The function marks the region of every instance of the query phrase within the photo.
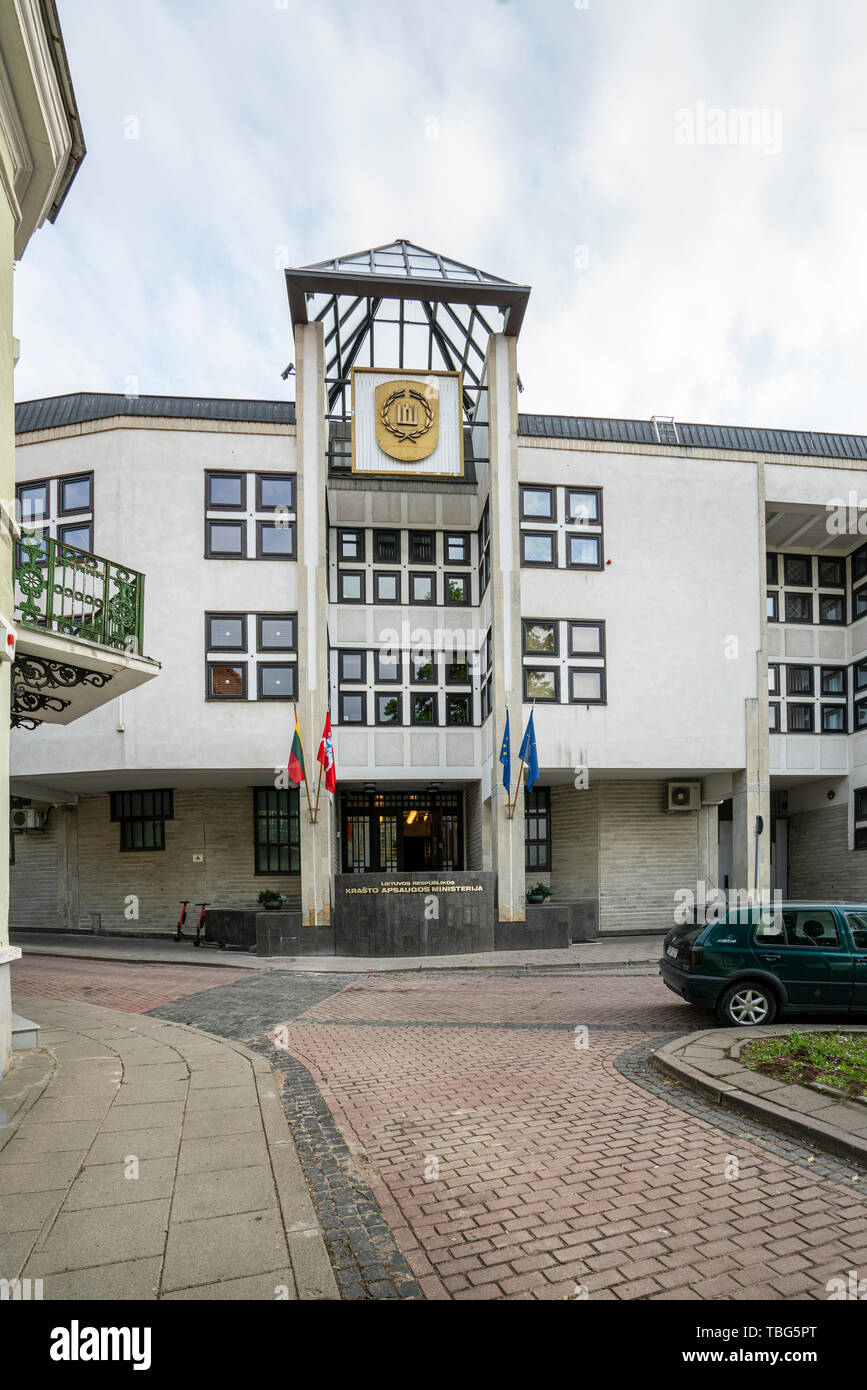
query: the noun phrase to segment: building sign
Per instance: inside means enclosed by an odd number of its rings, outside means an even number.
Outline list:
[[[353,895],[374,895],[382,893],[414,893],[433,894],[447,892],[484,892],[484,886],[480,883],[457,882],[452,879],[436,879],[434,880],[386,880],[371,886],[349,886],[342,889],[345,893]]]
[[[459,372],[390,372],[377,369],[357,368],[352,370],[352,469],[354,473],[381,474],[396,476],[463,476],[462,386]]]

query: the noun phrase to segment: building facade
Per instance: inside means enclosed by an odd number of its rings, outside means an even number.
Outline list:
[[[40,828],[13,837],[13,928],[171,933],[182,900],[249,912],[263,888],[279,891],[298,920],[291,950],[438,951],[459,946],[550,944],[549,922],[573,937],[670,927],[679,894],[776,888],[793,896],[867,898],[867,525],[860,527],[867,440],[855,437],[642,421],[520,415],[516,350],[529,290],[404,242],[286,273],[296,352],[295,403],[80,395],[18,406],[17,486],[39,530],[149,574],[145,647],[161,662],[161,679],[106,703],[68,730],[45,725],[14,734],[12,789],[18,804],[47,812]],[[337,792],[317,791],[317,751],[327,711],[334,727]],[[519,780],[519,744],[532,711],[540,776],[530,791]],[[305,789],[285,777],[296,703],[309,780]],[[511,731],[511,787],[503,788],[500,753],[507,714]],[[528,908],[526,891],[541,881],[552,893],[549,907]]]

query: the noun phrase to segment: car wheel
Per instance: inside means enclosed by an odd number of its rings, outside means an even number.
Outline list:
[[[777,1012],[777,1001],[772,991],[762,983],[755,981],[742,981],[726,990],[717,1004],[717,1014],[721,1022],[728,1026],[756,1026],[772,1023]]]

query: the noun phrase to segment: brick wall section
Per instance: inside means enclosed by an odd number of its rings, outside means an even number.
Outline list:
[[[835,900],[867,902],[867,851],[849,851],[848,810],[846,803],[831,807],[795,814],[789,818],[788,864],[789,868],[788,897],[793,900]]]
[[[49,816],[46,828],[43,832],[29,831],[15,836],[15,864],[10,866],[10,929],[60,927],[60,887],[58,874],[57,815],[52,811]]]
[[[600,783],[600,932],[672,927],[675,904],[675,890],[689,887],[695,892],[698,868],[697,812],[667,813],[664,809],[665,784],[662,780]]]
[[[92,913],[99,913],[104,931],[168,931],[176,925],[181,899],[189,898],[188,920],[197,915],[193,903],[204,900],[227,907],[255,907],[258,892],[265,886],[282,890],[293,907],[300,903],[300,877],[254,875],[252,792],[251,788],[174,790],[174,819],[165,822],[165,851],[120,853],[120,825],[111,821],[109,795],[82,797],[73,815],[78,837],[79,917],[88,924]],[[55,843],[16,847],[17,873],[13,879],[13,925],[55,930],[66,925],[58,904],[60,889]],[[138,898],[138,918],[126,918],[127,899]],[[204,863],[193,863],[195,853],[204,853]]]

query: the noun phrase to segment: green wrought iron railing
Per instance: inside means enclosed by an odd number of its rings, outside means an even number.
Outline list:
[[[139,654],[142,650],[144,575],[130,568],[68,545],[43,534],[22,534],[16,545],[14,577],[15,595],[14,618],[20,626],[42,629]]]

